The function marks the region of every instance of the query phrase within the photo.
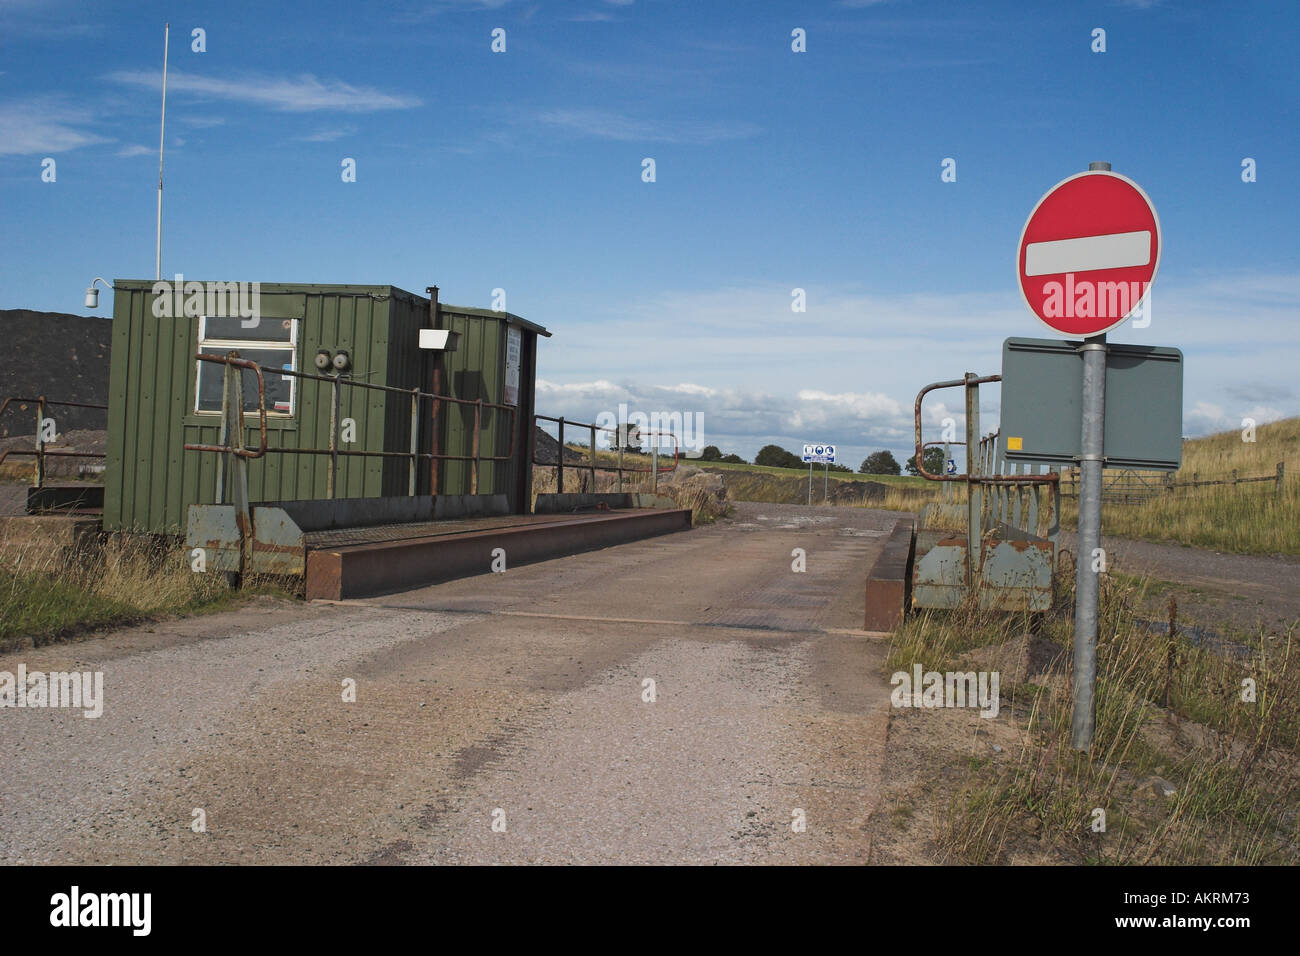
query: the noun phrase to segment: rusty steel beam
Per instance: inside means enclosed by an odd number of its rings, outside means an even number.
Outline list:
[[[880,554],[866,575],[864,629],[870,631],[892,631],[901,623],[910,603],[915,534],[915,519],[905,518],[897,521]]]
[[[691,528],[691,512],[686,509],[654,509],[583,517],[462,533],[306,551],[306,598],[335,600],[388,593],[491,571],[493,549],[504,548],[509,568]]]

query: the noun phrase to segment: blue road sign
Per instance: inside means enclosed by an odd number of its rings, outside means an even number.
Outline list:
[[[829,444],[804,444],[803,449],[802,462],[807,463],[835,463],[836,446]]]

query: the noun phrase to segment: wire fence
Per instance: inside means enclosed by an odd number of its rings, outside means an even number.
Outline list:
[[[1191,472],[1191,479],[1177,480],[1173,473],[1142,471],[1127,469],[1105,471],[1103,483],[1103,501],[1108,503],[1137,504],[1159,496],[1208,487],[1271,484],[1275,493],[1282,494],[1285,482],[1285,462],[1278,462],[1274,474],[1241,477],[1235,468],[1228,476],[1202,479],[1198,472]],[[1078,499],[1079,474],[1077,468],[1064,468],[1061,473],[1061,492],[1064,497]]]

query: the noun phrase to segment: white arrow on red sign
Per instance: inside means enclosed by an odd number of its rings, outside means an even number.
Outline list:
[[[1041,321],[1060,334],[1085,337],[1102,334],[1118,326],[1137,310],[1148,293],[1159,264],[1162,244],[1158,217],[1147,194],[1129,178],[1109,171],[1093,170],[1064,179],[1040,199],[1026,222],[1018,248],[1017,269],[1020,289],[1028,306]]]

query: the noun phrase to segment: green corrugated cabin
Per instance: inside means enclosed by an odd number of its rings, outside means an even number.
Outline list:
[[[506,494],[511,512],[522,513],[529,508],[531,468],[527,466],[532,428],[537,340],[550,332],[511,313],[437,303],[436,287],[427,298],[391,286],[260,283],[256,323],[240,315],[251,305],[251,284],[186,282],[180,292],[149,280],[115,280],[104,518],[104,529],[183,534],[189,504],[215,504],[224,455],[184,449],[185,444],[219,444],[223,365],[196,360],[197,352],[224,355],[233,350],[259,364],[319,374],[314,361],[319,350],[348,352],[353,367],[342,378],[433,393],[435,366],[440,362],[438,394],[515,406],[512,460],[479,465],[478,495]],[[323,382],[264,373],[269,449],[328,448],[331,386]],[[355,426],[354,442],[340,449],[408,452],[411,446],[411,396],[342,386],[338,417],[341,430],[350,418]],[[249,500],[264,503],[326,498],[330,456],[270,452],[248,463]],[[409,458],[342,456],[337,467],[334,499],[408,496],[412,492]],[[438,449],[445,454],[472,455],[474,408],[443,402],[437,417]],[[510,448],[509,415],[484,410],[480,454],[504,456]],[[465,495],[471,492],[472,462],[440,461],[437,472],[438,495]],[[246,448],[260,443],[255,376],[245,371]],[[460,334],[456,350],[441,353],[419,348],[420,329],[448,329]],[[434,430],[431,402],[422,400],[415,419],[419,451],[430,452]],[[430,494],[430,463],[416,463],[415,495]]]

